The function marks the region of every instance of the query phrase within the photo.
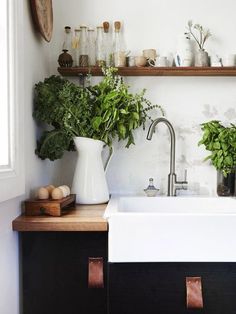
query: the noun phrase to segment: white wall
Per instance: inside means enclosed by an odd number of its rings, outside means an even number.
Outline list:
[[[35,156],[34,152],[36,140],[36,128],[32,118],[33,94],[33,87],[35,83],[49,75],[49,57],[50,45],[41,40],[38,35],[34,32],[28,5],[29,1],[23,0],[18,0],[24,2],[24,20],[19,27],[24,34],[24,44],[22,48],[24,51],[24,59],[20,61],[23,62],[25,71],[20,79],[25,79],[25,88],[23,92],[24,100],[20,99],[22,109],[25,113],[25,120],[22,126],[25,139],[25,162],[26,184],[26,194],[22,196],[0,204],[0,292],[0,314],[18,314],[20,305],[19,298],[19,269],[18,246],[18,233],[12,231],[12,220],[20,214],[21,201],[29,196],[32,191],[41,184],[48,184],[52,179],[56,164],[41,161]]]
[[[203,0],[197,1],[181,0],[177,1],[165,0],[133,1],[122,0],[118,1],[104,0],[97,1],[89,0],[57,0],[54,4],[55,19],[54,46],[52,54],[52,70],[57,67],[56,61],[63,41],[63,27],[68,24],[73,28],[83,23],[96,26],[105,20],[113,21],[120,20],[124,22],[124,33],[128,49],[134,54],[141,53],[142,49],[155,48],[161,54],[175,52],[177,39],[185,31],[185,27],[189,19],[202,24],[210,29],[213,35],[206,47],[210,54],[215,53],[222,55],[236,52],[236,44],[235,37],[236,21],[235,16],[236,4],[235,0]],[[203,148],[198,148],[197,143],[201,135],[199,124],[210,119],[218,119],[229,122],[236,119],[236,78],[222,77],[217,78],[209,77],[138,77],[127,79],[133,90],[137,91],[143,88],[147,88],[147,97],[154,103],[162,104],[166,112],[166,116],[172,123],[176,131],[177,139],[177,170],[180,180],[186,167],[188,171],[188,177],[190,188],[204,194],[214,194],[216,185],[216,171],[208,164],[201,162],[207,153]],[[151,143],[145,140],[146,132],[139,130],[136,134],[136,145],[128,150],[118,145],[108,172],[108,180],[111,192],[140,192],[146,185],[150,176],[154,177],[156,185],[161,186],[162,193],[166,193],[169,152],[169,142],[166,128],[160,126]],[[72,159],[72,152],[65,160],[65,175],[69,182],[73,172],[73,168],[68,161]]]

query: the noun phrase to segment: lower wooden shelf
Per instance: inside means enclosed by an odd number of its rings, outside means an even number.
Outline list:
[[[118,70],[118,74],[125,76],[236,76],[236,67],[119,67]],[[101,76],[103,75],[100,67],[70,67],[66,68],[60,67],[59,66],[58,71],[62,76],[75,76],[86,75],[89,73],[95,76]]]

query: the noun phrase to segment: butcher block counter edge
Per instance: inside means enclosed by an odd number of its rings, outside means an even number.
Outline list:
[[[12,223],[13,230],[21,232],[42,231],[95,231],[108,231],[108,226],[107,221],[103,217],[104,212],[106,208],[107,204],[103,204],[99,205],[76,205],[74,209],[68,210],[65,214],[60,217],[44,216],[26,216],[23,214],[15,219]]]

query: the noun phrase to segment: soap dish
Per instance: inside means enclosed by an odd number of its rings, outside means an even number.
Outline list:
[[[159,190],[160,189],[155,188],[155,186],[153,184],[153,178],[149,178],[149,184],[147,188],[145,189],[144,190],[144,191],[148,197],[155,197],[157,194]]]

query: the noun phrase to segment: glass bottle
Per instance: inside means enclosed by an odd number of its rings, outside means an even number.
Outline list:
[[[153,183],[154,182],[153,178],[149,178],[149,184],[147,188],[145,189],[144,190],[144,191],[148,197],[152,197],[156,196],[159,190],[159,189],[156,188]]]
[[[71,31],[71,27],[69,26],[65,26],[64,30],[65,28],[64,40],[62,50],[65,51],[65,50],[70,53],[71,53],[72,36]]]
[[[109,31],[109,22],[103,22],[103,26],[104,32],[103,37],[104,35],[104,42],[105,54],[105,58],[106,66],[111,66],[112,64],[112,52],[111,37]]]
[[[72,50],[73,54],[74,66],[79,66],[79,47],[80,33],[80,29],[75,29],[74,31],[74,35],[72,39]]]
[[[118,67],[122,67],[126,66],[126,55],[123,43],[122,42],[120,31],[121,27],[121,22],[117,21],[114,24],[115,30],[113,46],[113,60],[114,66]]]
[[[98,66],[102,64],[102,63],[105,64],[105,50],[103,34],[103,26],[98,26],[97,29],[96,47],[96,65]]]
[[[63,42],[62,49],[63,53],[60,54],[58,58],[58,62],[61,68],[62,67],[72,67],[73,63],[73,60],[71,54],[67,51],[71,52],[72,37],[71,36],[71,29],[69,26],[65,26],[64,40]]]
[[[80,27],[81,31],[80,35],[79,50],[79,66],[84,67],[88,66],[88,44],[87,31],[87,27],[84,25],[83,25]]]
[[[88,31],[88,48],[89,62],[89,66],[94,66],[96,65],[96,61],[95,44],[95,39],[94,30],[93,28],[89,28]]]

